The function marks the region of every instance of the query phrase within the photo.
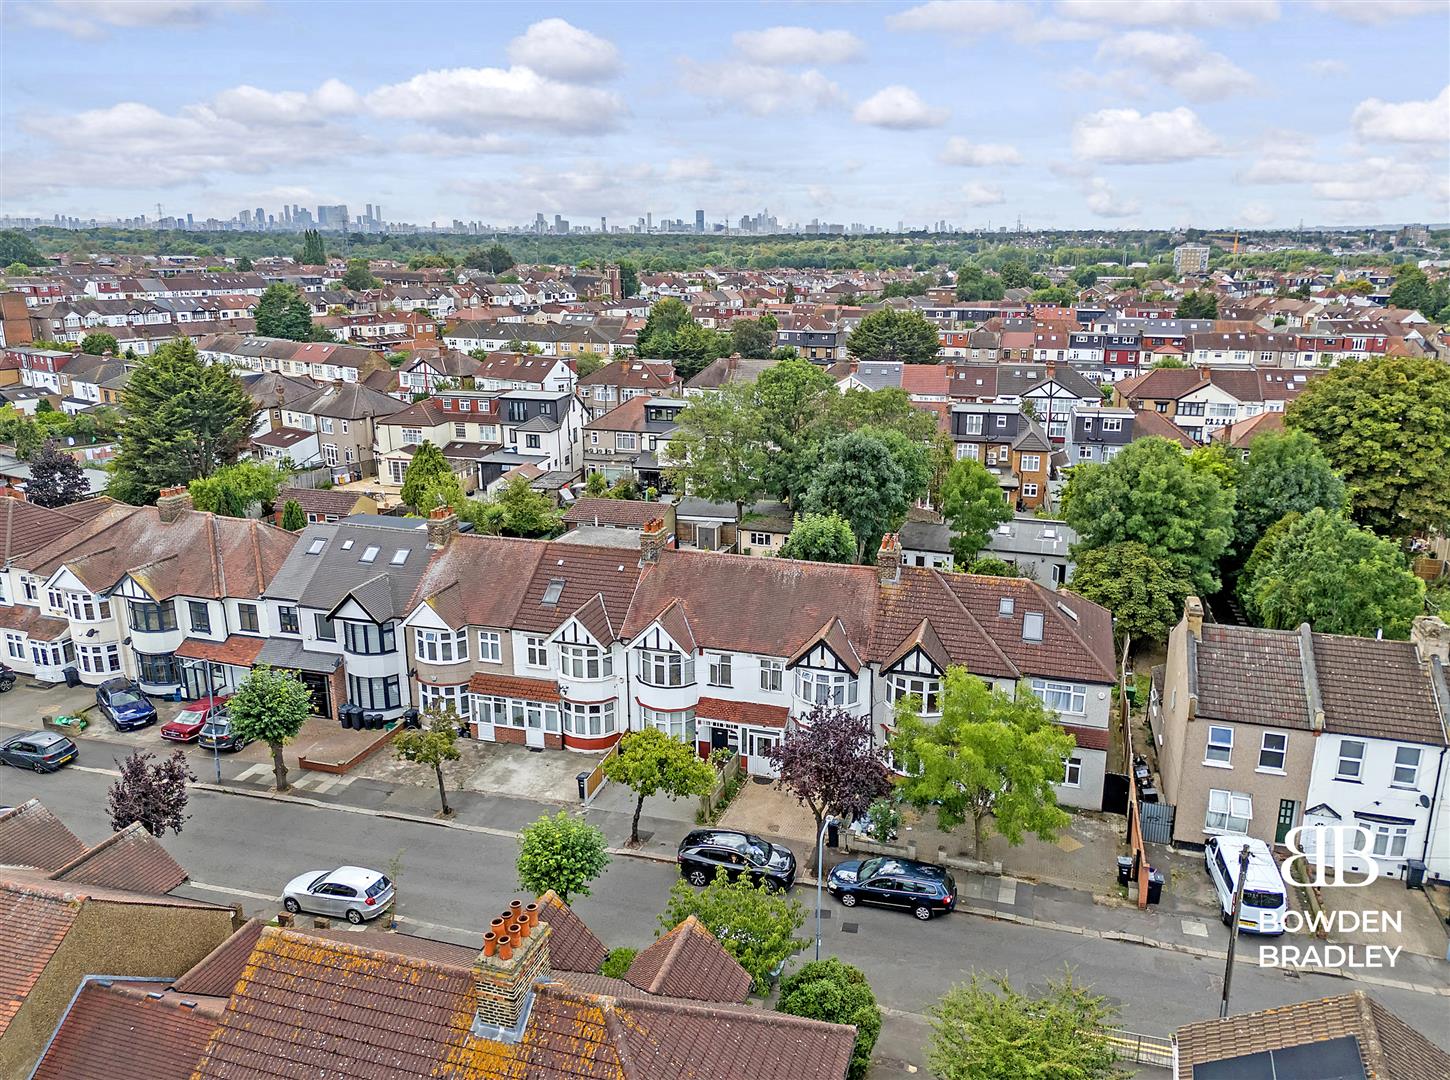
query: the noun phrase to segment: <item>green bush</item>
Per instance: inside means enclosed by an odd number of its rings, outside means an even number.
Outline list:
[[[835,1023],[856,1025],[857,1035],[847,1076],[849,1080],[860,1080],[869,1072],[872,1050],[881,1030],[882,1016],[864,973],[834,957],[808,963],[781,982],[777,1011],[793,1015]]]
[[[600,975],[623,979],[637,954],[638,950],[630,947],[619,947],[610,950],[600,968]]]

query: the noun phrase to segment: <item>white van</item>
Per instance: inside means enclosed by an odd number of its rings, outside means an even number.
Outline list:
[[[1239,921],[1239,930],[1263,934],[1282,934],[1287,904],[1284,883],[1268,845],[1261,840],[1241,835],[1224,835],[1210,838],[1205,847],[1206,866],[1217,892],[1224,926],[1230,924],[1239,868],[1240,851],[1247,848],[1249,856]]]

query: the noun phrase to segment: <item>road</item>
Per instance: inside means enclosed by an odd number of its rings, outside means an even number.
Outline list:
[[[164,843],[191,875],[198,896],[224,903],[240,902],[248,914],[273,914],[282,883],[305,870],[355,862],[385,870],[400,857],[399,896],[405,930],[473,945],[486,919],[520,893],[512,870],[517,843],[509,837],[236,795],[194,791],[186,829]],[[1180,1024],[1217,1015],[1223,965],[1210,959],[997,921],[961,913],[922,924],[901,913],[859,908],[849,913],[827,899],[823,949],[865,969],[889,1018],[880,1048],[884,1076],[907,1075],[922,1062],[926,1010],[947,988],[978,973],[1005,972],[1017,986],[1035,987],[1066,969],[1121,1005],[1124,1028],[1162,1038]],[[640,946],[652,940],[675,870],[668,864],[618,856],[576,910],[607,944]],[[110,833],[103,803],[113,777],[103,770],[73,767],[49,776],[0,769],[0,804],[39,798],[87,842],[97,842]],[[1234,973],[1233,1011],[1245,1012],[1355,989],[1357,984],[1322,975],[1293,976],[1241,964]],[[1374,995],[1428,1037],[1450,1048],[1445,997],[1376,986]],[[798,887],[794,893],[810,909],[814,891]]]

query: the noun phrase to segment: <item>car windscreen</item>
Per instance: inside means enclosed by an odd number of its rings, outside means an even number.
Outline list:
[[[745,852],[752,862],[760,864],[768,863],[771,853],[769,845],[755,838],[749,838],[745,845]]]
[[[113,706],[122,706],[143,703],[142,697],[133,691],[127,690],[114,691],[110,696],[110,700]]]
[[[1280,893],[1265,890],[1245,889],[1243,895],[1243,906],[1264,909],[1276,909],[1284,905],[1284,896]]]
[[[857,877],[858,881],[864,882],[878,873],[885,861],[883,858],[873,858],[862,863],[858,871]]]

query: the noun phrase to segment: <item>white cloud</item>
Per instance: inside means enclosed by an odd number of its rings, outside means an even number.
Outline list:
[[[1324,179],[1314,183],[1312,189],[1315,196],[1324,200],[1371,203],[1385,199],[1398,199],[1409,195],[1423,193],[1430,179],[1426,169],[1421,165],[1410,164],[1383,157],[1376,157],[1357,162],[1352,170],[1345,170],[1333,179]]]
[[[1111,218],[1120,218],[1135,215],[1140,211],[1140,205],[1137,200],[1120,198],[1114,189],[1102,178],[1094,178],[1087,187],[1085,201],[1089,210],[1100,217]]]
[[[977,3],[968,4],[947,0],[931,0],[925,3],[887,17],[886,22],[890,29],[900,31],[946,33],[963,36],[980,36],[1009,29],[1032,20],[1036,15],[1029,6],[1016,0],[981,0]]]
[[[526,148],[522,142],[493,133],[478,135],[455,135],[432,131],[411,133],[398,140],[398,148],[406,153],[420,154],[438,157],[462,157],[520,152]]]
[[[971,183],[963,186],[962,193],[969,206],[978,207],[997,205],[1005,202],[1005,196],[1001,187],[976,183]]]
[[[1189,34],[1149,31],[1132,31],[1106,39],[1098,51],[1098,59],[1124,63],[1137,72],[1145,71],[1192,101],[1212,100],[1251,90],[1255,84],[1254,78],[1223,54],[1207,50],[1201,41]]]
[[[357,113],[362,105],[362,99],[352,88],[336,79],[329,79],[311,93],[292,91],[267,91],[247,84],[222,91],[212,100],[212,107],[218,115],[247,124],[297,124],[315,123],[327,117]]]
[[[1322,78],[1338,78],[1348,74],[1350,69],[1347,63],[1341,60],[1330,58],[1311,60],[1305,65],[1310,73]]]
[[[697,156],[688,158],[677,158],[669,161],[662,177],[667,181],[693,181],[714,179],[719,173],[713,161],[707,157]]]
[[[513,39],[508,46],[508,55],[513,64],[530,68],[545,76],[565,81],[589,82],[611,77],[619,72],[619,59],[616,47],[608,40],[575,26],[560,18],[549,18],[533,24],[520,36]]]
[[[1067,179],[1082,179],[1090,176],[1094,167],[1085,162],[1067,161],[1053,161],[1048,164],[1049,172],[1056,176]]]
[[[27,23],[38,28],[62,32],[74,37],[93,40],[106,37],[112,29],[195,27],[227,14],[256,7],[255,0],[147,0],[143,2],[124,2],[120,0],[50,0],[25,4],[17,9]]]
[[[1014,146],[1008,144],[972,143],[964,137],[954,136],[949,138],[938,160],[945,164],[976,167],[1015,166],[1022,163],[1022,156]]]
[[[864,43],[854,34],[841,30],[824,31],[798,26],[776,26],[764,30],[737,32],[732,39],[736,49],[752,62],[767,65],[823,65],[841,63],[856,59],[864,52]]]
[[[1280,15],[1277,0],[1135,0],[1059,0],[1056,11],[1063,17],[1072,20],[1121,26],[1214,26],[1273,21]]]
[[[1378,25],[1396,19],[1444,12],[1445,8],[1442,0],[1314,0],[1313,7],[1318,11],[1362,24]]]
[[[1351,122],[1359,138],[1370,141],[1445,143],[1450,137],[1450,84],[1434,100],[1391,103],[1373,97],[1362,102],[1353,111]]]
[[[899,130],[909,130],[939,126],[947,121],[949,114],[946,109],[927,105],[915,91],[903,85],[891,85],[858,103],[853,113],[853,119],[860,124]]]
[[[527,67],[504,68],[457,68],[423,72],[404,82],[380,87],[367,94],[366,105],[376,114],[387,118],[413,120],[439,129],[463,133],[478,133],[502,126],[526,127],[573,134],[594,133],[614,127],[626,111],[621,99],[612,92],[554,81]]]
[[[1074,127],[1072,135],[1073,152],[1080,158],[1101,162],[1131,164],[1151,164],[1184,161],[1216,154],[1222,149],[1219,140],[1204,125],[1193,111],[1184,106],[1170,111],[1142,114],[1134,109],[1110,109],[1098,111],[1080,119]]]
[[[767,115],[783,109],[808,110],[845,104],[845,96],[838,85],[815,69],[795,73],[765,66],[734,61],[703,62],[681,58],[681,83],[688,92],[705,99],[735,104],[756,115]]]
[[[1243,225],[1256,228],[1265,226],[1271,223],[1275,216],[1272,210],[1265,204],[1256,202],[1247,204],[1240,210],[1239,220]]]
[[[1236,176],[1238,180],[1245,183],[1270,185],[1278,184],[1307,183],[1324,176],[1330,169],[1313,159],[1313,142],[1298,133],[1287,131],[1273,131],[1265,134],[1261,141],[1263,148],[1261,156]]]

